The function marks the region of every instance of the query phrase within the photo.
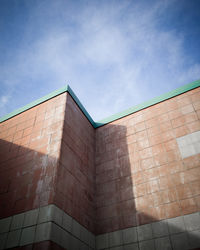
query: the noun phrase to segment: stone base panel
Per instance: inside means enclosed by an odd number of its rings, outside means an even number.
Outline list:
[[[90,232],[71,217],[54,205],[49,205],[44,207],[43,207],[9,217],[0,220],[0,249],[5,249],[29,245],[45,241],[50,241],[54,242],[65,249],[72,250],[92,250],[94,249],[101,250],[176,250],[195,249],[200,248],[200,214],[199,212],[187,215],[161,221],[121,230],[96,236]]]
[[[83,249],[87,250],[91,250],[95,249],[95,236],[84,227],[71,217],[56,206],[54,205],[49,205],[47,206],[32,210],[12,216],[5,218],[0,220],[0,249],[5,249],[28,245],[40,242],[46,241],[50,241],[54,242],[65,249],[76,250]]]
[[[200,212],[187,215],[169,219],[161,221],[121,230],[96,236],[96,249],[99,250],[164,250],[181,250],[196,249],[200,249]]]
[[[182,158],[183,159],[200,153],[200,131],[199,131],[180,137],[176,139],[178,144],[179,148]]]

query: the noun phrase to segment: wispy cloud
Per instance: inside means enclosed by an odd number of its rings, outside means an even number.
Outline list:
[[[200,62],[193,62],[190,54],[184,50],[184,34],[176,32],[173,28],[163,29],[159,25],[159,17],[177,1],[156,1],[152,6],[144,5],[143,1],[136,3],[132,1],[93,1],[89,4],[81,4],[78,9],[74,7],[72,2],[65,4],[61,1],[49,2],[48,6],[40,4],[32,10],[30,19],[26,25],[27,30],[24,36],[24,46],[17,50],[11,62],[7,62],[2,66],[0,80],[1,84],[18,91],[15,95],[15,101],[12,105],[16,106],[22,90],[30,91],[24,100],[39,97],[68,83],[72,88],[95,120],[100,119],[134,105],[196,79],[200,77]],[[31,43],[25,44],[32,36],[32,27],[40,24],[47,29],[42,34],[35,37]],[[47,21],[40,17],[42,12]],[[52,15],[52,9],[57,13]],[[59,20],[54,18],[59,14]]]

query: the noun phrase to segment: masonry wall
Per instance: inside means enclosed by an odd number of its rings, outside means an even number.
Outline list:
[[[14,248],[41,249],[94,249],[95,246],[94,229],[93,223],[94,219],[94,207],[93,203],[94,189],[94,129],[72,99],[66,92],[22,113],[2,123],[0,129],[1,140],[0,145],[0,215],[0,249]]]
[[[96,233],[101,235],[97,237],[97,249],[133,249],[192,249],[200,246],[200,219],[199,215],[200,205],[200,88],[198,88],[145,109],[96,129],[96,209],[97,213],[96,228]],[[189,228],[197,231],[188,233]],[[189,226],[190,222],[195,224]]]
[[[94,211],[94,186],[95,182],[94,151],[95,147],[94,132],[95,132],[93,127],[79,108],[69,94],[67,96],[63,133],[61,151],[60,163],[58,171],[55,202],[60,207],[90,231],[94,233],[94,220],[95,216]]]
[[[123,250],[138,249],[142,250],[149,249],[161,250],[168,249],[178,250],[189,249],[198,249],[200,245],[200,116],[200,87],[115,121],[96,129],[94,129],[72,98],[68,93],[63,93],[0,124],[0,249],[67,249],[71,250],[84,249],[102,249]]]
[[[60,149],[60,141],[62,134],[66,98],[66,94],[62,94],[25,112],[14,117],[0,124],[0,161],[1,165],[0,170],[0,217],[5,217],[52,203],[54,195],[54,190],[56,171]]]

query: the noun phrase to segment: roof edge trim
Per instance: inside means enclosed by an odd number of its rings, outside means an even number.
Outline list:
[[[124,117],[141,110],[154,105],[171,98],[179,95],[196,88],[199,87],[200,87],[200,80],[197,80],[190,83],[180,87],[167,93],[163,94],[148,101],[147,101],[123,111],[110,116],[97,122],[95,122],[95,128],[97,128],[105,125],[109,123]]]
[[[69,85],[67,85],[53,92],[26,105],[7,114],[2,117],[0,117],[0,123],[7,120],[36,106],[63,93],[68,92],[73,99],[86,117],[94,128],[97,128],[124,117],[141,110],[161,102],[181,94],[196,88],[200,86],[200,80],[197,80],[164,94],[158,97],[156,97],[150,100],[130,108],[124,111],[115,114],[108,117],[97,122],[94,122],[92,118],[84,107],[79,100],[75,94],[72,90]]]
[[[89,114],[79,100],[72,90],[69,85],[67,85],[42,97],[20,108],[15,110],[12,112],[7,114],[2,117],[0,117],[0,123],[9,119],[30,109],[42,103],[59,95],[63,93],[68,92],[79,107],[91,124],[95,127],[95,123]]]

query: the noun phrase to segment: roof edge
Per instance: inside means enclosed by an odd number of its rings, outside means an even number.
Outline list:
[[[110,116],[97,122],[95,122],[95,128],[97,128],[105,125],[109,123],[124,117],[141,110],[171,98],[184,93],[193,89],[200,87],[200,80],[197,80],[190,83],[180,87],[167,93],[163,94],[148,101],[147,101],[123,111]]]
[[[42,97],[20,108],[15,110],[12,112],[7,114],[2,117],[0,117],[0,123],[5,121],[11,118],[28,110],[38,105],[55,97],[63,93],[68,92],[73,99],[79,107],[89,121],[92,125],[94,127],[95,127],[95,123],[89,114],[79,100],[72,90],[69,85],[67,85]]]
[[[200,80],[197,80],[190,83],[180,87],[167,93],[161,95],[150,100],[130,108],[124,111],[115,114],[108,117],[97,122],[94,122],[92,118],[84,107],[81,103],[78,98],[72,90],[69,85],[67,85],[51,93],[28,104],[7,114],[2,117],[0,117],[0,123],[5,121],[38,105],[63,93],[68,92],[73,99],[86,117],[93,127],[96,128],[103,126],[109,123],[124,117],[141,110],[161,102],[181,94],[196,88],[200,86]]]

